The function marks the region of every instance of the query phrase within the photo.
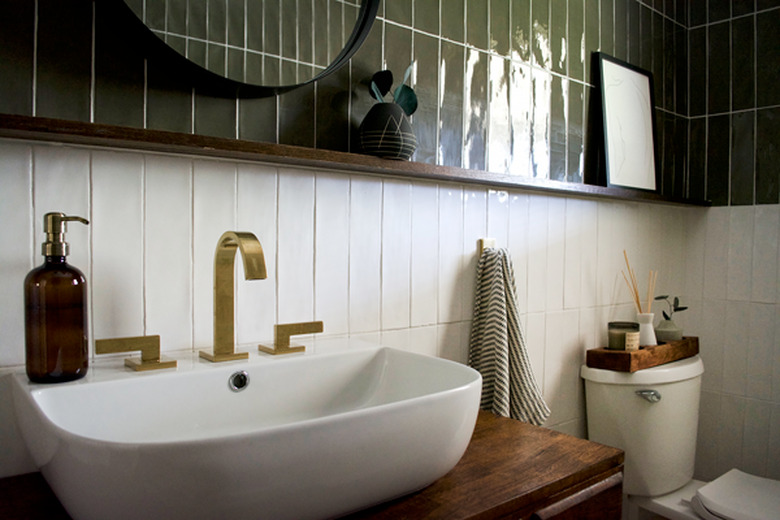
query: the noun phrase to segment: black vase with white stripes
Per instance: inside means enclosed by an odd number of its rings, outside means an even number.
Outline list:
[[[411,123],[402,107],[395,103],[377,103],[369,110],[360,126],[359,131],[360,144],[364,153],[388,159],[408,160],[416,149],[417,141],[412,129]]]

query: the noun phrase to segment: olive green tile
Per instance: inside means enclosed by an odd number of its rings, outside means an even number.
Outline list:
[[[688,179],[687,159],[688,151],[688,119],[683,116],[675,116],[674,139],[675,149],[674,172],[674,196],[680,198],[685,198],[687,193]]]
[[[335,59],[339,51],[343,48],[345,29],[343,19],[343,7],[341,3],[331,3],[330,10],[330,22],[328,35],[329,57],[328,63],[329,62]],[[377,23],[376,25],[381,25]]]
[[[225,2],[208,2],[207,10],[208,16],[207,22],[208,40],[212,42],[223,43],[223,44],[227,42],[227,32],[226,28],[227,20],[227,14]]]
[[[599,51],[600,45],[600,39],[599,0],[585,0],[584,8],[585,14],[585,44],[584,69],[584,77],[586,81],[593,83],[591,68],[592,61],[591,57],[593,52]]]
[[[678,26],[676,26],[677,36],[675,39],[675,53],[674,57],[675,63],[675,112],[682,115],[688,115],[688,74],[689,76],[688,57],[689,53],[688,48],[688,30]]]
[[[730,111],[730,86],[731,82],[730,63],[730,25],[727,21],[708,26],[708,54],[707,58],[708,70],[707,80],[708,92],[708,113],[715,114]]]
[[[279,56],[281,52],[281,26],[282,14],[280,4],[280,0],[264,0],[263,4],[264,8],[263,13],[263,51],[269,54]]]
[[[284,86],[294,85],[299,83],[298,76],[298,67],[296,62],[287,60],[281,60],[281,65],[279,85]]]
[[[317,82],[316,125],[316,148],[346,152],[350,150],[350,128],[349,113],[350,91],[350,75],[348,67],[344,67]]]
[[[189,36],[191,37],[205,40],[208,36],[208,28],[207,23],[208,15],[206,7],[206,2],[202,1],[190,2],[188,11],[187,30]]]
[[[315,0],[313,18],[315,22],[313,35],[314,41],[314,63],[321,66],[326,66],[332,61],[329,56],[328,51],[329,32],[328,17],[328,0]]]
[[[0,34],[4,35],[0,49],[0,78],[4,78],[0,83],[0,113],[27,115],[32,115],[33,95],[32,82],[33,78],[34,40],[34,23],[35,17],[34,4],[26,0],[12,0],[0,2]]]
[[[566,74],[568,68],[567,59],[568,47],[567,24],[567,0],[551,0],[550,5],[550,41],[552,52],[552,70],[561,74]]]
[[[246,7],[246,48],[255,51],[263,51],[263,4],[260,2],[247,2]]]
[[[585,133],[584,122],[584,96],[585,86],[572,81],[573,82],[569,82],[568,103],[567,153],[567,174],[566,179],[568,182],[579,183],[583,182],[584,137]]]
[[[707,196],[706,193],[706,162],[707,120],[704,116],[690,119],[689,130],[688,180],[688,189],[687,196],[692,199],[697,200],[705,200]]]
[[[216,97],[200,93],[196,90],[195,96],[194,117],[194,133],[198,135],[202,135],[227,138],[236,138],[236,103],[235,99],[220,97]]]
[[[614,39],[615,45],[613,55],[622,60],[626,60],[628,56],[628,2],[633,3],[635,0],[614,0]]]
[[[466,32],[467,30],[466,39],[467,43],[479,49],[486,50],[489,48],[489,38],[490,34],[488,28],[489,20],[488,15],[489,7],[489,0],[466,0]]]
[[[652,71],[653,63],[653,50],[654,46],[653,27],[653,11],[644,5],[640,5],[639,15],[640,21],[640,51],[639,62],[634,64],[646,70]]]
[[[531,55],[531,37],[532,33],[531,22],[531,2],[514,2],[509,4],[511,5],[511,22],[510,31],[513,56],[519,58],[526,63],[530,61]]]
[[[440,33],[439,20],[440,0],[414,0],[414,24],[416,29],[436,35]],[[444,0],[447,4],[449,8],[449,2]]]
[[[408,27],[412,27],[412,0],[391,0],[393,1],[383,2],[385,11],[385,17],[389,20],[399,23]]]
[[[465,56],[463,47],[443,40],[441,47],[440,69],[442,73],[442,95],[440,99],[440,131],[437,156],[438,155],[441,165],[462,167],[463,132],[464,60]]]
[[[755,12],[755,0],[732,0],[732,16],[736,17],[748,14],[751,14]]]
[[[279,143],[313,148],[315,144],[314,98],[315,92],[314,84],[309,84],[280,95],[279,100]]]
[[[437,151],[438,105],[439,82],[438,77],[438,71],[439,39],[417,33],[415,37],[414,56],[417,69],[416,80],[414,87],[418,100],[418,108],[412,119],[413,129],[417,139],[418,145],[414,158],[415,161],[426,163],[435,164]]]
[[[780,9],[774,9],[769,11],[762,12],[756,15],[756,58],[757,68],[756,72],[757,106],[762,107],[771,106],[780,104],[780,66],[780,32],[778,28],[780,24]]]
[[[297,58],[300,62],[310,64],[314,62],[313,45],[313,34],[311,30],[304,29],[313,27],[312,15],[313,17],[312,6],[310,2],[303,2],[298,4],[298,8],[297,13],[298,17],[298,53]],[[311,76],[310,72],[307,76]]]
[[[245,22],[247,14],[245,8],[245,4],[244,0],[227,0],[226,10],[225,14],[227,21],[227,44],[244,48],[245,34]]]
[[[281,28],[282,33],[281,44],[281,56],[283,59],[294,60],[297,58],[298,48],[297,11],[289,9],[282,9]]]
[[[485,116],[488,110],[488,55],[473,49],[468,49],[466,58],[468,65],[464,83],[468,96],[464,98],[464,122],[465,126],[464,139],[464,167],[471,169],[484,170],[486,166],[487,136],[486,131]]]
[[[155,60],[149,60],[147,66],[147,85],[146,122],[147,128],[151,129],[187,133],[192,133],[192,109],[193,103],[192,86],[182,75],[172,74],[168,66]]]
[[[412,50],[412,32],[410,29],[394,25],[387,24],[385,28],[385,54],[384,58],[388,68],[392,72],[394,79],[394,88],[402,81],[406,70],[413,61]]]
[[[277,101],[275,96],[251,98],[245,98],[239,99],[238,115],[239,119],[239,139],[245,140],[276,143],[277,141]]]
[[[207,59],[207,46],[205,42],[197,40],[190,40],[188,43],[187,54],[187,58],[194,63],[204,68],[206,67]]]
[[[732,126],[731,133],[731,171],[730,183],[731,187],[730,200],[730,205],[754,205],[754,194],[755,164],[754,159],[755,141],[754,137],[755,117],[755,111],[746,111],[733,114],[731,121]]]
[[[187,27],[187,0],[167,0],[166,19],[167,32],[180,35],[186,35]]]
[[[550,138],[551,84],[552,78],[550,72],[534,69],[532,73],[532,95],[533,107],[531,141],[531,156],[532,176],[536,178],[549,178],[550,170],[550,157],[551,153]]]
[[[729,202],[729,160],[730,144],[729,140],[730,128],[730,115],[708,116],[707,145],[707,198],[716,206],[727,206]]]
[[[227,77],[232,80],[244,83],[246,77],[245,72],[245,54],[242,50],[230,47],[232,48],[228,48],[227,61]]]
[[[250,84],[255,85],[263,85],[263,58],[261,54],[254,52],[247,52],[245,56],[245,81]]]
[[[756,116],[756,204],[777,204],[779,200],[780,188],[780,170],[778,166],[780,162],[780,149],[777,145],[780,140],[780,108],[775,107],[757,110]]]
[[[706,90],[707,80],[707,32],[706,27],[701,27],[690,30],[688,34],[690,58],[689,85],[690,96],[688,100],[689,111],[689,115],[694,116],[706,114],[707,104]]]
[[[206,68],[210,71],[221,76],[225,76],[226,72],[227,49],[224,45],[218,44],[207,43],[207,64]]]
[[[584,62],[585,58],[584,51],[584,18],[583,3],[579,2],[570,2],[568,10],[568,55],[569,69],[568,73],[569,77],[580,80],[584,80]]]
[[[39,0],[38,11],[36,70],[36,116],[79,121],[90,121],[90,109],[92,37],[92,4],[84,2],[67,3],[56,0]],[[68,24],[63,24],[62,20],[68,20]]]
[[[532,63],[538,66],[548,69],[552,66],[551,60],[552,52],[550,32],[550,5],[547,0],[532,0],[531,5],[532,9],[531,13],[532,33]]]
[[[503,0],[490,0],[490,32],[491,50],[492,50],[503,56],[509,56],[510,50],[510,10],[511,4]]]
[[[640,7],[637,2],[630,2],[628,5],[627,56],[626,61],[638,66],[641,64],[641,50]]]
[[[144,87],[145,75],[144,55],[133,46],[126,43],[136,37],[131,28],[119,22],[111,10],[104,4],[96,4],[95,9],[94,74],[94,122],[141,128],[144,124]]]
[[[376,101],[370,94],[369,87],[372,75],[383,68],[382,56],[383,42],[383,23],[377,22],[373,26],[363,44],[353,57],[351,61],[351,71],[352,75],[350,97],[351,108],[349,121],[350,133],[349,151],[360,152],[357,129],[365,116]]]
[[[448,39],[458,42],[464,42],[465,31],[464,27],[465,13],[465,0],[446,0],[446,8],[441,9],[441,28],[442,36]]]
[[[708,16],[708,22],[712,23],[725,20],[731,17],[731,5],[733,0],[708,0],[708,6],[707,10]]]
[[[153,30],[164,31],[166,27],[166,2],[146,2],[143,19],[146,26]]]
[[[614,39],[615,35],[614,30],[614,7],[613,0],[600,0],[601,26],[601,51],[611,56],[614,56]]]
[[[272,86],[277,86],[281,85],[281,62],[278,58],[271,56],[264,56],[263,61],[263,85]]]

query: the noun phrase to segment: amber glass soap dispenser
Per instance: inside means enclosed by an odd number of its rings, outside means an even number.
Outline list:
[[[80,271],[66,262],[70,246],[64,241],[68,221],[75,221],[88,224],[86,219],[55,212],[44,215],[44,231],[47,237],[41,249],[45,258],[44,265],[34,269],[27,275],[24,284],[26,331],[26,369],[29,380],[38,383],[53,383],[70,381],[83,377],[88,369],[87,308],[86,280]]]

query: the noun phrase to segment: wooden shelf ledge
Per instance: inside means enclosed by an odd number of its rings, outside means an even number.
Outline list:
[[[0,137],[106,147],[244,160],[292,166],[419,179],[475,184],[505,189],[516,189],[568,196],[685,205],[710,206],[708,201],[665,197],[658,193],[532,178],[514,175],[412,162],[386,160],[366,155],[328,150],[154,130],[26,116],[0,114]]]

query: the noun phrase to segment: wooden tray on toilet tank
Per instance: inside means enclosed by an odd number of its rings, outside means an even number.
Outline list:
[[[699,353],[699,342],[698,337],[683,337],[682,340],[669,342],[662,345],[641,347],[635,351],[625,351],[600,348],[588,350],[586,354],[586,365],[590,367],[625,372],[632,372],[664,364],[693,356]]]

